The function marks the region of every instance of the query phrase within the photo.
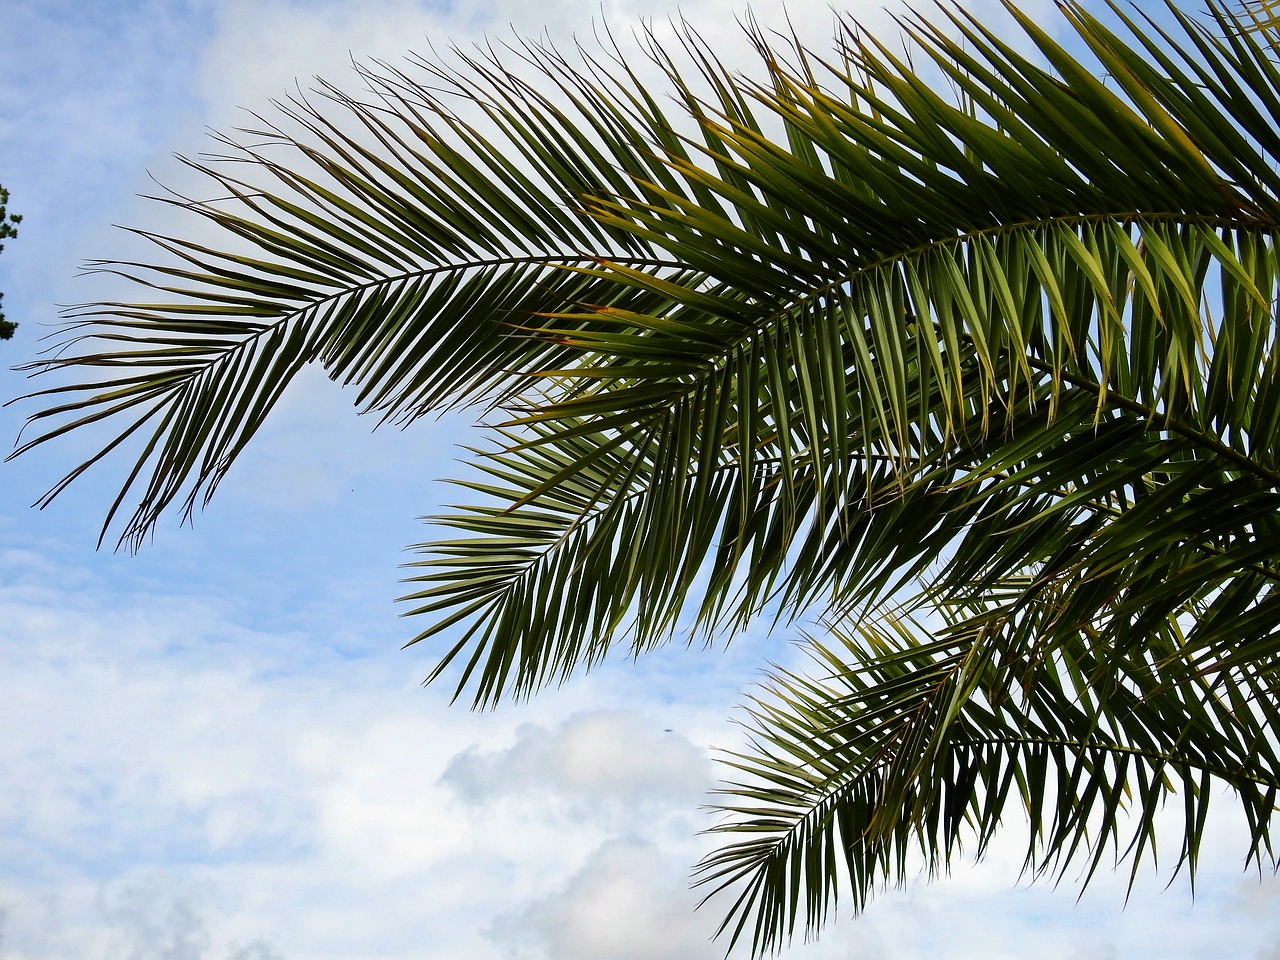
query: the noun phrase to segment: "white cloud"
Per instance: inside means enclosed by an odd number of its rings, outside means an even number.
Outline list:
[[[594,851],[586,864],[555,892],[530,904],[526,909],[495,924],[494,935],[499,942],[517,946],[535,944],[545,949],[546,960],[715,960],[724,952],[710,941],[715,928],[711,915],[695,911],[699,897],[689,889],[685,875],[674,869],[669,855],[650,844],[627,838],[610,841]]]
[[[175,897],[163,886],[154,883],[149,887],[134,887],[118,891],[114,901],[106,906],[106,912],[116,930],[123,934],[123,951],[129,960],[202,960],[211,946],[211,939],[199,904],[194,897]]]
[[[694,833],[709,823],[696,809],[708,775],[704,741],[726,742],[726,692],[750,671],[751,645],[729,657],[677,649],[611,667],[522,707],[480,715],[446,707],[441,691],[418,690],[416,659],[388,648],[384,657],[350,660],[328,650],[324,631],[259,630],[242,622],[255,608],[192,596],[103,591],[97,577],[32,550],[17,554],[43,575],[0,590],[0,727],[21,732],[0,742],[0,895],[7,960],[151,960],[495,959],[511,953],[537,960],[701,956],[723,902],[694,913],[687,872],[706,846]],[[1024,957],[1207,957],[1224,942],[1243,960],[1272,947],[1280,930],[1271,907],[1276,885],[1238,882],[1239,828],[1228,815],[1207,847],[1198,905],[1192,910],[1182,884],[1162,895],[1163,878],[1145,878],[1126,912],[1122,879],[1104,877],[1077,907],[1072,887],[1017,889],[1017,844],[997,845],[990,862],[939,882],[885,894],[855,923],[842,913],[817,943],[788,952],[799,960]]]
[[[450,761],[443,778],[466,801],[475,804],[500,795],[540,788],[558,790],[593,803],[610,800],[630,804],[652,801],[696,804],[712,785],[709,757],[681,735],[659,725],[658,721],[632,711],[600,710],[573,716],[554,731],[532,724],[517,729],[517,742],[507,750],[484,752],[473,747]]]
[[[262,940],[255,940],[245,945],[235,947],[233,952],[227,960],[286,960],[285,955],[277,950],[270,944]]]
[[[74,599],[52,585],[0,587],[1,726],[24,733],[0,742],[0,908],[9,909],[7,938],[19,958],[215,960],[233,956],[310,958],[493,956],[483,933],[493,921],[569,878],[597,846],[623,831],[662,847],[677,871],[688,866],[697,817],[687,780],[706,777],[706,756],[675,735],[652,731],[652,702],[642,712],[595,715],[582,711],[590,683],[493,716],[448,708],[440,691],[423,691],[406,678],[418,668],[389,644],[384,657],[352,661],[326,650],[325,635],[250,629],[237,620],[252,611],[191,597],[168,599],[145,593],[104,594],[93,575],[71,569],[65,579],[84,585]],[[509,793],[480,808],[462,802],[442,777],[452,761],[475,744],[526,744],[537,729],[553,744],[568,793],[530,805],[526,794]],[[662,816],[651,816],[654,803],[583,805],[583,796],[663,796]],[[659,757],[609,758],[611,748],[646,751],[657,741]],[[589,765],[600,762],[604,779],[594,779]]]

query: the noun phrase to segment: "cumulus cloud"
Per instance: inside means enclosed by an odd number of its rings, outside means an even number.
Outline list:
[[[1116,960],[1117,954],[1115,946],[1109,943],[1103,943],[1078,947],[1066,956],[1065,960]]]
[[[710,914],[695,912],[699,897],[688,888],[687,879],[674,869],[670,859],[652,845],[633,839],[618,839],[601,846],[561,889],[531,904],[526,910],[495,923],[494,939],[514,945],[537,945],[549,960],[713,960],[724,951],[710,942],[714,927]]]
[[[211,945],[211,938],[200,909],[192,898],[184,896],[173,897],[169,891],[159,888],[132,887],[119,892],[117,901],[107,907],[108,918],[124,941],[125,956],[130,960],[204,960]]]
[[[496,958],[485,932],[496,915],[511,913],[569,878],[599,845],[620,834],[636,835],[682,872],[695,857],[696,796],[707,784],[707,757],[679,735],[663,732],[651,703],[630,711],[583,711],[590,684],[489,716],[448,708],[445,691],[421,691],[413,680],[415,666],[389,642],[381,657],[347,660],[328,647],[324,629],[269,631],[238,622],[253,611],[193,595],[107,590],[96,576],[28,549],[8,554],[10,583],[0,582],[0,725],[24,735],[0,739],[0,907],[9,909],[8,935],[22,960],[201,960],[348,957]],[[484,804],[466,803],[444,773],[471,764],[475,786],[491,773],[529,786],[537,762],[554,774],[540,803],[501,788]],[[25,558],[55,579],[21,577],[16,564]],[[356,620],[373,617],[367,603],[344,612]],[[684,724],[697,714],[693,703],[674,709]],[[513,744],[508,750],[480,750],[479,742]],[[59,576],[79,588],[71,595],[57,586]]]
[[[1238,879],[1235,885],[1235,900],[1232,906],[1245,917],[1252,919],[1268,917],[1280,918],[1280,877],[1273,873],[1259,873],[1251,871]]]
[[[706,847],[694,834],[709,823],[697,810],[712,773],[700,741],[722,725],[732,665],[740,684],[753,664],[675,648],[637,666],[624,662],[527,704],[481,715],[446,708],[444,692],[418,690],[416,664],[388,642],[382,657],[353,660],[334,654],[327,637],[347,624],[269,629],[253,623],[258,607],[235,604],[175,584],[172,591],[134,590],[25,546],[0,555],[0,728],[22,732],[0,742],[0,908],[8,909],[4,949],[20,960],[321,960],[326,957],[496,960],[514,954],[532,960],[606,960],[634,956],[702,958],[722,901],[695,913],[687,872]],[[1145,877],[1124,911],[1124,878],[1103,877],[1078,907],[1069,888],[1016,890],[1018,843],[998,844],[989,863],[935,884],[884,894],[855,922],[844,913],[818,943],[789,950],[788,960],[876,960],[1106,957],[1209,957],[1214,944],[1231,943],[1234,957],[1251,958],[1276,944],[1275,883],[1238,880],[1239,825],[1226,818],[1211,841],[1194,910],[1182,887],[1162,894],[1164,877]],[[359,622],[377,618],[368,600],[343,614]]]
[[[286,960],[285,954],[281,952],[265,941],[256,940],[243,946],[234,948],[234,952],[229,955],[228,960]]]
[[[540,788],[560,791],[592,801],[613,800],[630,803],[660,801],[688,804],[696,803],[711,786],[711,765],[706,753],[672,730],[660,726],[658,721],[634,711],[600,710],[576,714],[554,730],[531,724],[518,728],[516,743],[504,750],[486,751],[473,747],[451,760],[442,779],[466,801],[475,804],[500,795]]]

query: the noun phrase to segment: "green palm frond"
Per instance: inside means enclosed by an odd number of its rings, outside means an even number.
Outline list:
[[[360,407],[401,422],[465,401],[495,404],[519,390],[529,372],[572,362],[577,354],[550,337],[522,332],[532,317],[586,302],[660,311],[663,299],[590,273],[603,257],[681,287],[701,283],[687,266],[572,208],[581,193],[634,191],[642,173],[664,170],[653,139],[668,127],[660,113],[618,108],[612,117],[566,115],[487,59],[472,61],[476,88],[459,75],[438,73],[453,89],[438,94],[398,73],[365,71],[372,98],[360,102],[326,87],[321,107],[301,98],[280,107],[281,120],[224,140],[227,159],[189,164],[212,181],[221,200],[162,199],[210,222],[231,241],[221,251],[178,237],[138,231],[171,256],[154,264],[103,261],[90,265],[155,291],[152,302],[95,304],[73,311],[73,348],[30,366],[43,372],[102,367],[104,379],[58,386],[34,395],[59,399],[32,419],[58,423],[19,448],[19,453],[87,424],[134,415],[143,451],[106,524],[130,496],[139,502],[121,531],[121,542],[138,546],[166,508],[177,502],[186,514],[207,498],[293,376],[306,363],[321,363],[335,380],[355,386]],[[465,122],[448,109],[447,94],[478,104],[501,136],[497,146],[487,139],[481,121]],[[95,456],[51,491],[50,498],[100,458]],[[551,65],[552,53],[530,47],[528,53]],[[553,153],[544,145],[557,134],[566,137]],[[580,131],[594,118],[599,125],[590,139]],[[517,112],[509,102],[522,93],[529,98]],[[288,153],[290,167],[272,157]],[[258,180],[241,179],[246,167]]]
[[[1154,856],[1156,811],[1173,796],[1185,812],[1178,863],[1194,871],[1209,800],[1231,790],[1252,824],[1252,860],[1274,862],[1269,834],[1278,780],[1274,721],[1280,644],[1280,354],[1274,313],[1280,276],[1280,72],[1266,43],[1219,5],[1208,27],[1171,8],[1168,29],[1112,9],[1113,30],[1079,4],[1062,8],[1087,65],[1010,3],[1019,45],[961,10],[907,23],[911,59],[848,24],[830,58],[755,33],[760,78],[731,74],[692,33],[678,50],[647,43],[669,89],[647,90],[618,50],[572,58],[535,44],[402,71],[369,67],[364,100],[330,89],[291,102],[198,168],[223,200],[173,200],[224,238],[222,247],[144,232],[163,251],[155,263],[98,263],[148,289],[145,301],[96,304],[75,312],[70,344],[34,368],[72,378],[43,392],[42,430],[19,453],[88,424],[115,424],[120,434],[48,495],[123,445],[139,458],[107,521],[135,546],[170,505],[188,512],[209,496],[301,365],[318,362],[381,419],[405,422],[453,405],[476,404],[493,423],[462,488],[470,501],[438,518],[446,538],[420,545],[407,600],[461,693],[483,706],[561,681],[623,644],[637,654],[678,635],[731,634],[762,613],[828,622],[831,636],[813,640],[820,679],[781,672],[752,708],[754,741],[727,790],[726,846],[703,865],[703,880],[733,900],[723,932],[765,953],[819,927],[844,889],[857,909],[879,884],[900,879],[914,856],[942,870],[968,841],[979,855],[1004,817],[1026,816],[1031,872]],[[956,96],[925,82],[916,62],[938,72]]]
[[[1240,15],[1241,27],[1247,33],[1260,34],[1274,47],[1280,44],[1280,3],[1275,0],[1252,0],[1240,4],[1241,17]]]
[[[1257,731],[1277,720],[1273,677],[1201,671],[1175,618],[1150,631],[1144,656],[1123,657],[1106,648],[1079,646],[1050,650],[1024,644],[1059,612],[1065,593],[1024,609],[1018,601],[1026,586],[1012,581],[984,591],[982,601],[966,607],[928,604],[946,619],[932,634],[910,611],[886,611],[879,621],[859,621],[810,643],[819,680],[779,671],[750,708],[751,751],[729,758],[739,777],[724,788],[731,820],[719,829],[734,841],[702,862],[702,880],[738,894],[724,926],[734,939],[749,933],[755,954],[775,951],[800,928],[811,935],[842,897],[859,910],[878,887],[920,869],[937,874],[959,859],[965,842],[979,858],[997,831],[1026,823],[1026,870],[1060,876],[1082,859],[1086,881],[1108,858],[1130,857],[1133,869],[1157,848],[1156,818],[1168,797],[1183,821],[1175,860],[1194,871],[1209,803],[1228,787],[1256,829],[1246,860],[1274,860],[1269,824],[1280,786],[1276,738]]]

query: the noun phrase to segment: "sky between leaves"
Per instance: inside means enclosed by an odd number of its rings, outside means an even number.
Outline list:
[[[83,452],[77,439],[0,468],[0,950],[2,960],[704,960],[724,953],[708,941],[716,906],[697,912],[687,870],[703,851],[707,792],[714,784],[713,746],[732,747],[739,733],[725,718],[766,659],[791,660],[789,637],[751,633],[723,651],[672,650],[607,667],[526,704],[479,716],[448,706],[446,689],[421,689],[429,652],[398,649],[410,633],[393,604],[403,544],[427,537],[415,519],[439,503],[465,425],[450,421],[373,434],[323,378],[306,376],[191,530],[168,523],[136,558],[92,549],[111,490],[109,469],[40,514],[27,506]],[[678,7],[670,0],[559,0],[555,3],[284,0],[0,0],[0,178],[25,221],[0,258],[6,313],[22,327],[2,351],[6,365],[33,357],[62,304],[92,298],[93,282],[75,279],[80,261],[118,254],[123,240],[110,224],[156,223],[136,194],[181,176],[170,154],[203,150],[205,128],[227,128],[316,75],[352,85],[350,58],[386,58],[515,33],[565,42],[603,20],[621,37],[649,17],[661,32]],[[1123,884],[1104,879],[1077,904],[1073,890],[1017,885],[1017,852],[997,848],[984,865],[883,895],[861,919],[837,921],[819,942],[790,952],[802,960],[940,958],[1280,958],[1280,884],[1239,873],[1239,825],[1225,821],[1208,849],[1194,907],[1184,882],[1146,876],[1123,912]],[[726,0],[692,0],[678,8],[726,59],[747,62]],[[831,34],[832,13],[820,0],[789,3],[791,23],[819,49]],[[783,25],[782,6],[770,1],[753,7],[763,24]],[[0,412],[0,430],[16,437],[26,406]],[[880,9],[854,10],[873,29],[892,29]],[[6,400],[25,390],[21,376],[0,372]]]

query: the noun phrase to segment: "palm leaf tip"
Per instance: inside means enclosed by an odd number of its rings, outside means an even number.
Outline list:
[[[1261,34],[1266,42],[1274,49],[1280,42],[1280,4],[1273,0],[1249,0],[1238,5],[1240,26],[1245,32]]]

